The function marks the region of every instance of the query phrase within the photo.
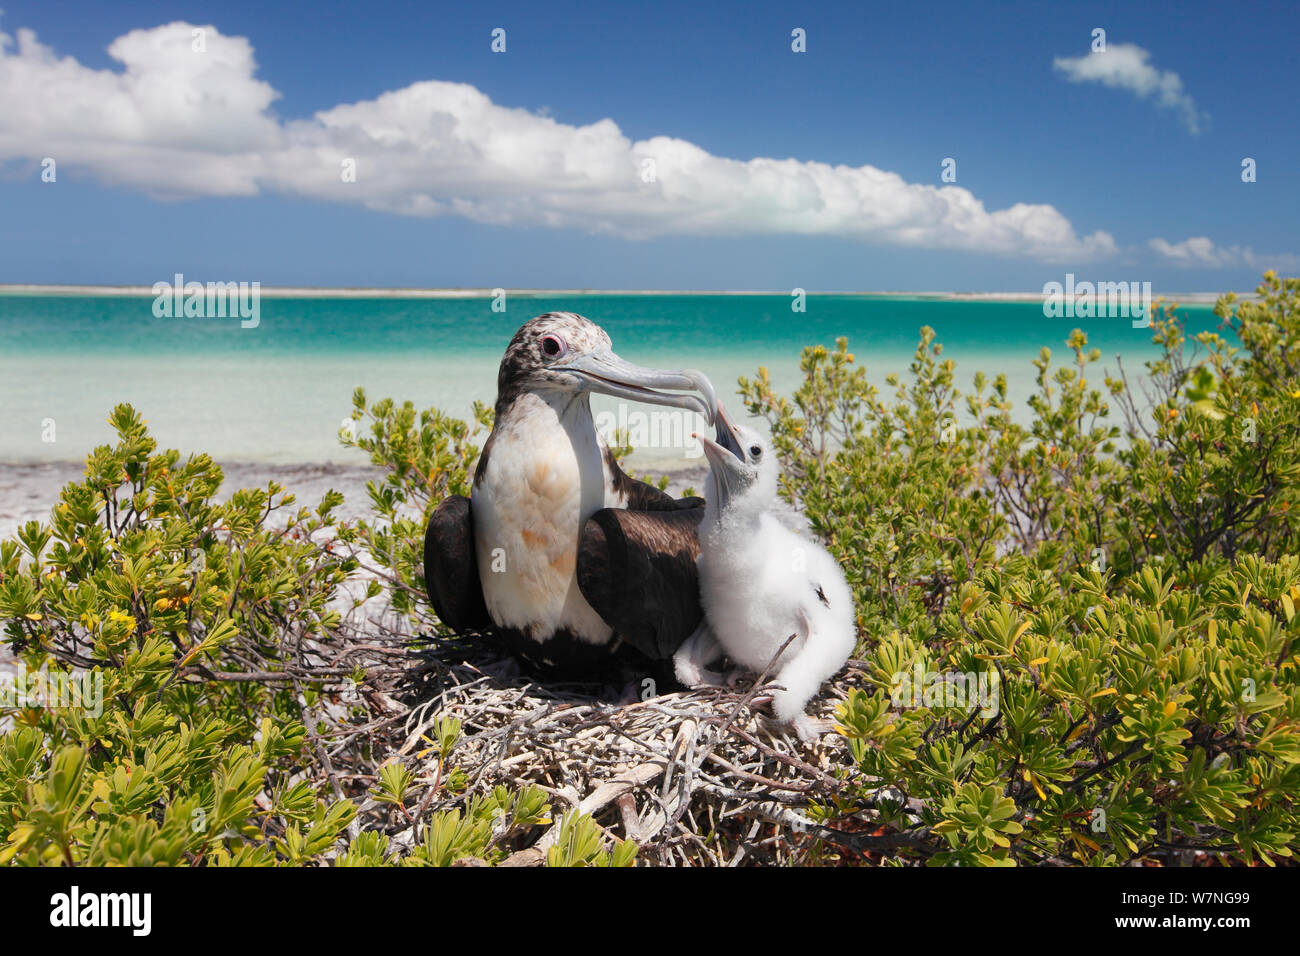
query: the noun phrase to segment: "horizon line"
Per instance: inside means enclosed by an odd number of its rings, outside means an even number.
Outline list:
[[[339,286],[264,286],[259,283],[258,293],[272,297],[303,298],[492,298],[500,288],[471,287]],[[582,288],[506,288],[505,294],[517,296],[756,296],[790,297],[793,293],[788,290],[611,289]],[[985,292],[964,290],[805,290],[807,296],[910,297],[962,301],[1040,302],[1047,296],[1044,292],[1012,291]],[[0,295],[30,294],[147,297],[156,296],[152,285],[0,283]],[[1214,304],[1226,292],[1153,292],[1158,299]],[[1255,299],[1256,293],[1238,293],[1238,300]]]

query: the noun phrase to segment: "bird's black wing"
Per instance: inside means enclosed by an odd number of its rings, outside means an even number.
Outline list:
[[[702,618],[696,562],[699,553],[698,530],[704,511],[701,499],[676,500],[664,495],[673,505],[672,510],[646,510],[602,509],[585,523],[577,557],[577,578],[583,596],[624,641],[653,660],[667,659],[692,634]]]
[[[625,495],[627,501],[626,508],[630,511],[670,511],[697,508],[703,508],[704,498],[692,497],[678,499],[642,481],[633,478],[625,473],[618,464],[610,449],[606,447],[604,454],[615,491]]]
[[[490,623],[480,582],[469,497],[455,495],[447,498],[436,508],[427,528],[424,549],[424,572],[427,591],[432,605],[440,620],[458,634],[486,628]]]

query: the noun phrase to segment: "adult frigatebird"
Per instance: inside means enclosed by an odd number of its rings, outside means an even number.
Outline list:
[[[588,399],[591,392],[696,411],[712,421],[716,400],[709,380],[696,371],[663,371],[634,366],[614,354],[606,331],[578,314],[554,311],[529,320],[514,335],[500,364],[494,425],[477,465],[470,498],[450,496],[435,509],[425,537],[425,577],[430,600],[440,619],[458,633],[491,630],[503,637],[516,654],[532,662],[577,671],[608,660],[623,642],[653,660],[666,660],[702,620],[695,563],[699,549],[696,531],[705,511],[702,498],[676,499],[624,473],[595,428]],[[657,389],[698,391],[704,396],[665,393]]]

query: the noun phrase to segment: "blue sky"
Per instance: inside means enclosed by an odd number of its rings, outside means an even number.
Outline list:
[[[589,4],[454,4],[74,3],[1,1],[0,30],[12,38],[0,60],[0,282],[152,283],[173,275],[279,284],[527,287],[1033,290],[1071,270],[1082,278],[1148,280],[1163,290],[1252,289],[1265,266],[1300,274],[1300,87],[1293,48],[1300,20],[1295,4],[897,4],[628,5],[594,12]],[[193,75],[195,87],[225,98],[218,118],[177,115],[174,129],[148,83],[99,110],[97,98],[124,66],[106,51],[117,38],[179,22],[214,28],[203,69],[230,51],[229,73]],[[1104,27],[1110,55],[1127,51],[1135,70],[1112,85],[1082,77],[1094,27]],[[460,87],[337,114],[339,122],[315,123],[312,116],[430,81],[473,86],[477,98],[459,113]],[[151,33],[136,43],[135,69],[150,70],[189,32]],[[334,188],[335,175],[295,168],[359,150],[359,183]],[[648,154],[659,158],[663,193],[612,181]],[[454,112],[458,131],[393,129],[425,119],[412,105]],[[501,150],[516,134],[537,159],[499,153],[492,168],[473,159],[479,150]],[[28,29],[52,54],[19,50],[18,30]],[[172,90],[192,79],[184,62],[160,84]],[[1041,208],[1031,219],[998,215],[1019,203]],[[492,28],[507,30],[506,54],[490,52]],[[43,157],[58,159],[57,182],[41,182]],[[792,28],[807,30],[807,53],[790,51]],[[939,181],[943,158],[956,159],[956,184]],[[1257,182],[1241,182],[1242,157],[1257,161]],[[240,73],[242,38],[252,47],[246,75]],[[451,143],[470,159],[443,165]],[[86,100],[60,117],[50,104]],[[556,121],[551,130],[515,110]],[[759,157],[797,163],[753,167]]]

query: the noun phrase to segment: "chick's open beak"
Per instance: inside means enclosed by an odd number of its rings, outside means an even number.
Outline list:
[[[744,457],[736,431],[736,425],[722,403],[718,401],[715,406],[716,412],[713,422],[715,426],[715,444],[729,451],[737,458],[743,461]]]
[[[716,440],[705,436],[697,435],[710,466],[718,496],[718,505],[723,508],[734,497],[744,492],[753,481],[753,470],[744,459],[739,440],[734,430],[735,425],[719,402],[715,423]]]

